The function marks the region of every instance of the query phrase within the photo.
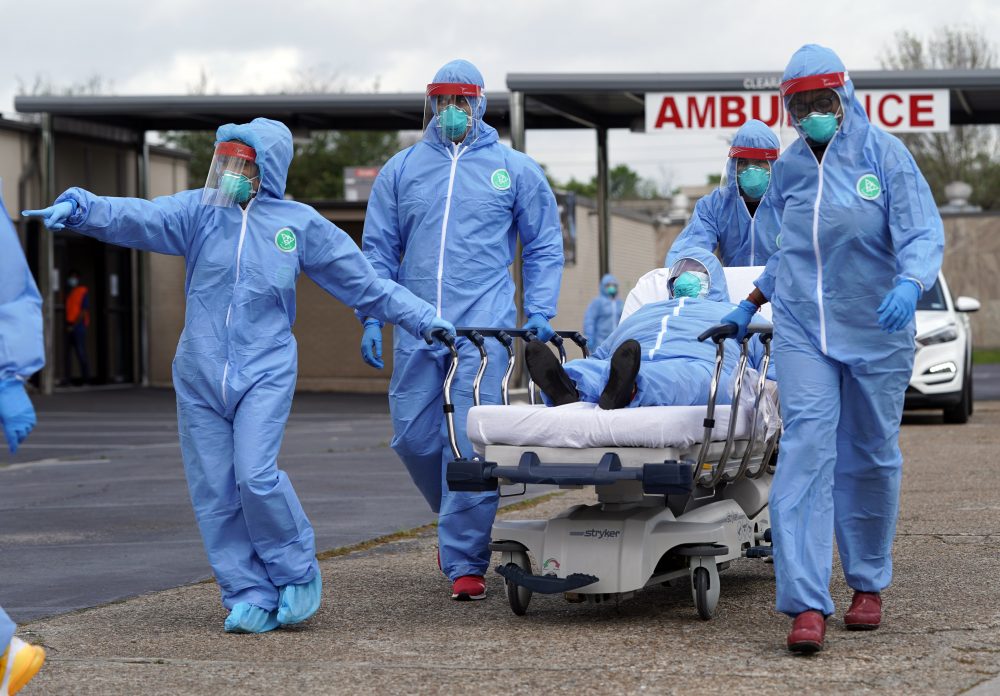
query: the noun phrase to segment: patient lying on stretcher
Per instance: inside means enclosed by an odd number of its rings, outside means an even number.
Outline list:
[[[732,310],[723,269],[713,253],[694,249],[674,264],[669,275],[668,288],[670,299],[646,304],[619,324],[618,328],[587,358],[574,360],[562,365],[545,344],[533,340],[526,348],[526,365],[533,381],[542,391],[547,404],[556,406],[580,401],[595,403],[605,410],[643,406],[702,405],[707,403],[715,362],[716,348],[712,341],[699,342],[697,336],[721,322],[722,317]],[[740,352],[737,343],[730,338],[726,348],[718,404],[730,403],[731,385]],[[756,368],[763,356],[763,347],[755,336],[750,343],[750,366]]]

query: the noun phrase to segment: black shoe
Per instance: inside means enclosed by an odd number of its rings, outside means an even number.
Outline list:
[[[612,410],[625,408],[630,404],[634,396],[636,380],[641,364],[641,346],[635,339],[629,339],[620,345],[612,355],[608,382],[599,399],[599,408],[606,410]]]
[[[565,371],[556,356],[542,343],[538,341],[530,341],[525,348],[525,359],[528,371],[532,380],[550,399],[554,405],[558,406],[579,401],[579,394],[574,383]]]

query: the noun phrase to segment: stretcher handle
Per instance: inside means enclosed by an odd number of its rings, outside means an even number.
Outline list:
[[[447,347],[451,356],[443,387],[443,411],[445,415],[450,447],[455,459],[461,459],[461,452],[458,446],[456,434],[454,414],[454,407],[451,397],[452,384],[458,367],[459,355],[456,344],[456,338],[444,329],[435,329],[431,334],[431,338],[436,339]]]
[[[698,336],[698,341],[703,342],[710,338],[717,344],[728,338],[735,338],[737,332],[737,328],[734,324],[724,323],[711,327]]]
[[[769,368],[771,356],[771,345],[772,334],[760,335],[760,340],[764,346],[764,354],[761,364],[753,413],[750,434],[739,469],[733,477],[724,477],[724,481],[729,482],[738,480],[745,475],[752,478],[748,473],[750,461],[757,442],[757,435],[760,407],[766,386],[767,372]],[[760,474],[766,466],[766,460],[763,461],[756,473]],[[766,423],[765,425],[765,438],[766,436]]]
[[[727,438],[714,473],[710,476],[704,478],[701,484],[708,488],[714,489],[723,481],[729,481],[735,478],[726,478],[725,472],[733,449],[744,380],[749,358],[749,343],[751,336],[748,332],[739,343],[741,351],[735,375],[733,400],[730,406],[730,414]]]
[[[469,341],[477,347],[480,357],[480,363],[473,384],[473,402],[475,406],[481,405],[480,390],[481,382],[488,366],[489,359],[485,346],[485,338],[477,331],[471,331],[468,337]]]
[[[429,345],[435,340],[450,348],[454,348],[456,339],[455,337],[443,328],[436,328],[430,334],[430,339],[425,339]]]
[[[735,324],[725,323],[711,327],[698,336],[698,340],[702,342],[710,338],[716,343],[726,338],[735,338],[736,334],[736,328]],[[747,329],[746,336],[758,335],[761,341],[770,341],[773,337],[773,326],[770,324],[750,324]]]

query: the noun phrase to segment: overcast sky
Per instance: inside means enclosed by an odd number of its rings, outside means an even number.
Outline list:
[[[0,111],[10,112],[19,81],[29,84],[40,78],[62,88],[100,75],[113,94],[186,94],[198,83],[202,70],[209,76],[210,91],[225,93],[268,92],[300,82],[303,76],[336,76],[336,86],[350,91],[421,92],[441,64],[454,57],[468,58],[482,70],[488,90],[504,91],[507,72],[606,72],[781,71],[793,51],[803,43],[815,42],[833,47],[852,71],[879,68],[878,57],[900,28],[925,36],[941,25],[961,24],[980,28],[987,36],[1000,37],[1000,3],[995,0],[922,0],[819,3],[815,2],[708,0],[673,2],[639,0],[546,2],[514,0],[485,3],[474,1],[303,0],[214,2],[207,0],[89,0],[85,3],[2,0],[5,31],[1,49]],[[656,136],[613,132],[610,141],[610,164],[627,163],[647,177],[672,180],[674,184],[699,183],[724,160],[725,146],[718,137]],[[594,136],[587,132],[557,133],[536,131],[528,133],[528,151],[559,179],[591,177],[594,169]]]

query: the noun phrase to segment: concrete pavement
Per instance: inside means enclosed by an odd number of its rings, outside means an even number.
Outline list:
[[[989,693],[1000,670],[1000,602],[996,590],[1000,567],[1000,485],[995,454],[1000,444],[1000,403],[981,403],[967,425],[943,425],[937,416],[908,417],[901,436],[906,462],[895,556],[896,580],[886,594],[886,624],[873,634],[844,632],[841,617],[850,592],[835,566],[833,588],[839,611],[829,622],[827,650],[812,658],[791,657],[782,646],[789,620],[773,612],[773,572],[761,561],[739,561],[722,574],[722,597],[716,618],[707,623],[696,619],[688,586],[653,588],[619,605],[569,605],[559,597],[534,597],[526,618],[511,615],[496,574],[489,575],[490,599],[469,605],[448,600],[446,581],[435,571],[433,534],[427,533],[323,560],[325,603],[318,616],[300,627],[258,636],[229,636],[220,630],[224,615],[213,584],[195,584],[27,624],[21,634],[48,647],[50,662],[23,694],[207,694],[260,692],[277,694],[394,693],[769,693],[911,693],[930,694]],[[591,494],[583,491],[562,494],[534,508],[510,513],[524,517],[547,516]]]

